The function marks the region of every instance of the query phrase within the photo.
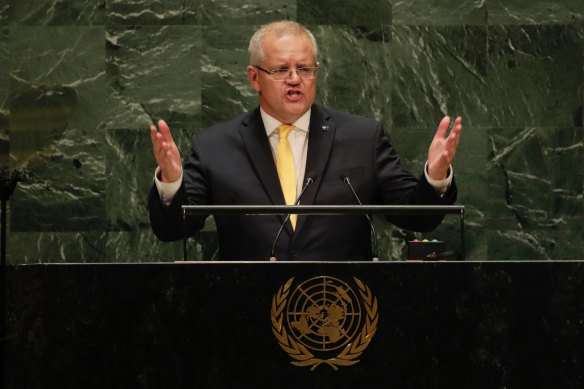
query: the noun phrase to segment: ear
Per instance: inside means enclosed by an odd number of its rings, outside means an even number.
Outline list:
[[[258,73],[256,68],[252,66],[248,66],[247,68],[248,78],[250,82],[254,89],[258,92],[260,92],[260,87],[258,79]]]

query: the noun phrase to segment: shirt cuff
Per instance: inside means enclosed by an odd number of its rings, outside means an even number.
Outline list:
[[[156,186],[161,200],[167,206],[171,204],[174,197],[180,188],[183,178],[182,171],[180,177],[177,181],[169,183],[163,182],[158,178],[160,173],[160,167],[157,167],[155,171],[154,180]]]
[[[444,195],[449,188],[451,184],[453,175],[453,169],[451,165],[449,167],[446,179],[440,180],[435,180],[430,177],[427,171],[428,162],[426,162],[424,169],[424,173],[427,181],[441,197]]]

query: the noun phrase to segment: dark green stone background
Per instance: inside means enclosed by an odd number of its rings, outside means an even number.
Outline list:
[[[436,125],[444,114],[463,116],[464,130],[454,165],[459,191],[459,203],[467,206],[467,258],[474,260],[527,259],[584,259],[583,207],[584,175],[583,97],[584,3],[580,0],[546,1],[520,0],[409,0],[405,1],[261,0],[252,3],[232,0],[140,1],[1,0],[0,5],[0,101],[24,85],[57,84],[76,88],[79,103],[65,131],[52,139],[55,152],[30,164],[10,203],[8,263],[167,261],[182,258],[181,243],[160,244],[151,233],[145,204],[155,165],[147,129],[154,119],[166,118],[184,155],[188,153],[189,135],[254,107],[258,100],[245,75],[249,35],[260,25],[278,19],[296,20],[310,27],[319,41],[322,70],[318,82],[317,103],[380,119],[408,169],[419,175]],[[404,239],[413,235],[377,221],[383,259],[404,259]],[[190,244],[190,253],[197,258],[212,259],[217,245],[212,221]],[[451,217],[431,236],[446,239],[451,249],[458,248],[458,219]],[[34,132],[28,135],[31,144],[41,138]]]

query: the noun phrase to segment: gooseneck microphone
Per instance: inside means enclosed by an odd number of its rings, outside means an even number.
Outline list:
[[[377,241],[377,237],[372,221],[371,217],[366,213],[364,215],[369,224],[371,232],[372,248],[372,255],[373,253],[372,261],[379,261],[378,254]],[[360,200],[357,194],[352,185],[349,177],[341,175],[341,179],[344,183],[348,185],[350,189],[357,201],[359,205],[363,205]]]
[[[276,261],[275,250],[277,242],[282,232],[285,225],[288,221],[291,215],[292,214],[287,214],[286,217],[281,225],[275,238],[273,244],[271,252],[270,261]],[[308,186],[312,184],[317,179],[317,175],[309,173],[307,178],[305,180],[304,185],[301,191],[294,204],[297,205],[300,201]]]

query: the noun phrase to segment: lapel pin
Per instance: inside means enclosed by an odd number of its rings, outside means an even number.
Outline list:
[[[326,125],[322,125],[322,131],[328,131],[330,127],[329,126],[328,124],[324,124]]]

